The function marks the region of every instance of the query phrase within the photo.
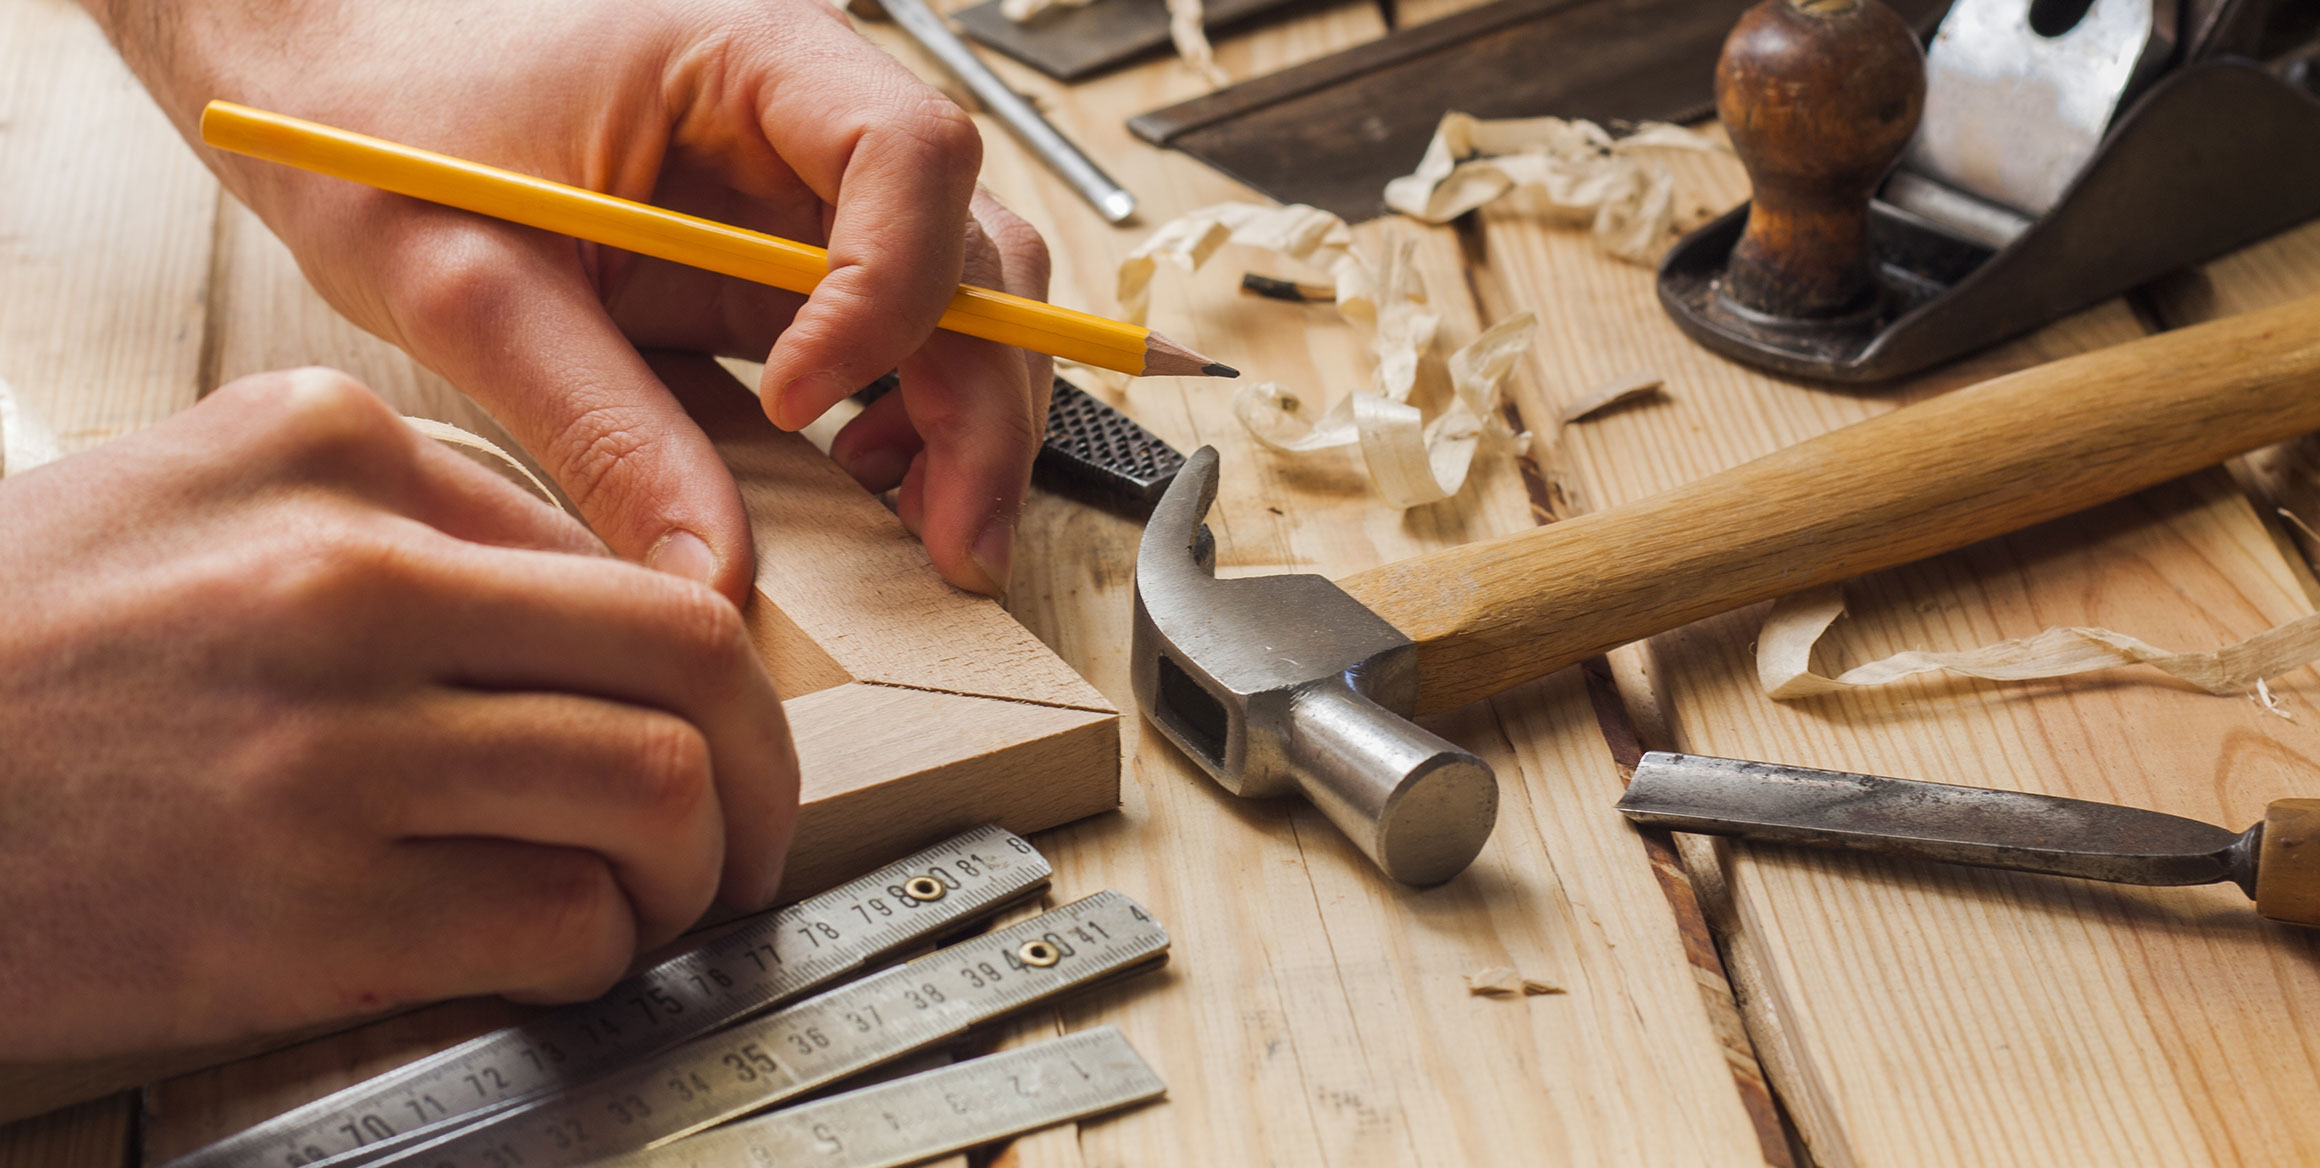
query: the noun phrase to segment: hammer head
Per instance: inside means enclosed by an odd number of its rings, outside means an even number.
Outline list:
[[[1218,480],[1218,453],[1205,446],[1188,460],[1145,527],[1136,570],[1133,677],[1138,703],[1151,722],[1226,789],[1246,797],[1304,794],[1389,875],[1408,884],[1436,884],[1461,872],[1480,851],[1495,821],[1498,787],[1485,762],[1409,721],[1416,702],[1415,644],[1329,580],[1310,574],[1217,580],[1214,574],[1214,539],[1202,520],[1213,502]]]

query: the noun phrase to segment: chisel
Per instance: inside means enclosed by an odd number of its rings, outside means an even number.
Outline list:
[[[2175,815],[2091,801],[1712,757],[1654,752],[1645,754],[1618,806],[1631,820],[1684,832],[1863,851],[1884,855],[2148,886],[2236,883],[2254,899],[2261,915],[2285,923],[2320,927],[2320,798],[2290,798],[2271,802],[2262,821],[2240,833]]]

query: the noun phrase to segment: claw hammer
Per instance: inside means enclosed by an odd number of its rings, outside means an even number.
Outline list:
[[[1496,818],[1497,784],[1486,763],[1409,720],[1465,704],[1630,642],[1719,612],[1948,551],[2093,506],[2320,427],[2320,295],[2151,337],[2003,376],[1840,429],[1651,498],[1330,580],[1312,574],[1215,579],[1215,543],[1203,521],[1218,486],[1218,454],[1205,447],[1188,462],[1146,526],[1136,568],[1133,679],[1139,705],[1154,725],[1229,791],[1242,796],[1305,795],[1392,878],[1419,886],[1449,880],[1478,855]]]

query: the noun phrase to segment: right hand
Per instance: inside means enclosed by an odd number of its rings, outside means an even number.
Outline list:
[[[0,1001],[0,1059],[72,1059],[230,1040],[417,1002],[482,992],[558,1001],[600,993],[636,955],[691,925],[716,895],[744,910],[770,903],[796,816],[797,768],[778,699],[732,604],[709,587],[614,559],[580,524],[410,428],[355,382],[323,369],[242,378],[183,414],[103,448],[0,481]]]

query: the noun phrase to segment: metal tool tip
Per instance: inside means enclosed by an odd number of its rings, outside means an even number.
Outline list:
[[[1240,374],[1235,368],[1213,361],[1203,366],[1202,371],[1204,376],[1227,378],[1238,378]]]
[[[1124,190],[1114,190],[1101,196],[1096,204],[1100,212],[1112,224],[1120,224],[1134,218],[1138,205],[1133,195]]]

